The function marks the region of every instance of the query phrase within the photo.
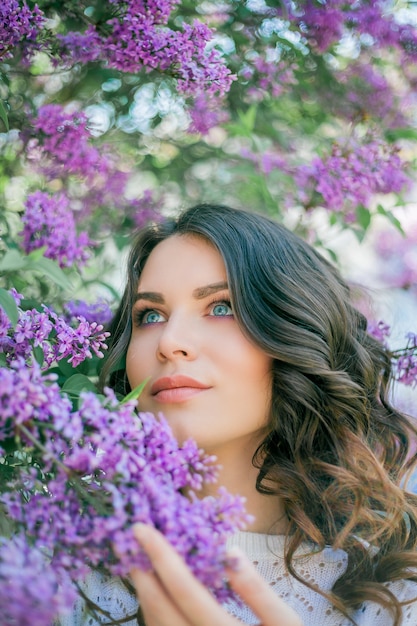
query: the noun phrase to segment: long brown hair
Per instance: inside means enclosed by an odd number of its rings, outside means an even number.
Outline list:
[[[247,337],[273,358],[273,389],[269,433],[256,452],[253,462],[258,469],[257,490],[263,493],[274,493],[282,498],[290,522],[285,559],[289,571],[301,580],[293,568],[294,552],[303,541],[310,540],[320,549],[327,545],[345,550],[349,556],[347,569],[327,596],[345,615],[366,600],[376,601],[392,610],[395,626],[401,623],[401,605],[383,583],[401,579],[417,580],[411,568],[417,568],[417,497],[403,489],[404,479],[417,460],[411,451],[410,438],[417,435],[413,422],[392,406],[389,400],[389,388],[392,377],[390,355],[386,348],[367,333],[367,319],[353,306],[349,288],[336,269],[313,248],[289,230],[265,216],[217,205],[198,205],[183,212],[179,217],[145,229],[134,242],[128,262],[128,277],[126,289],[112,326],[112,342],[101,376],[101,384],[111,383],[122,395],[129,391],[124,362],[131,332],[131,311],[140,274],[153,248],[169,236],[187,234],[204,237],[218,249],[225,263],[235,318]]]

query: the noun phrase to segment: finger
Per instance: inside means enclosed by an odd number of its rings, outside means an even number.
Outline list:
[[[134,533],[137,539],[147,554],[154,570],[164,589],[180,612],[193,626],[235,626],[235,620],[229,616],[208,591],[194,576],[184,561],[161,533],[149,526],[139,524],[134,526]]]
[[[303,626],[300,618],[297,613],[278,596],[274,592],[271,588],[260,575],[244,553],[239,548],[233,548],[228,552],[228,556],[235,566],[227,568],[227,573],[231,587],[252,610],[261,621],[262,626]]]
[[[136,590],[147,626],[191,626],[171,600],[154,573],[150,572],[145,572],[138,569],[131,570],[131,578]]]

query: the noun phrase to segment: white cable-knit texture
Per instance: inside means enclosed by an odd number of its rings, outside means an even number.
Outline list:
[[[227,543],[239,546],[254,563],[260,573],[278,595],[286,601],[300,616],[305,626],[352,626],[352,622],[331,606],[327,600],[286,573],[282,557],[285,538],[279,536],[242,532],[232,537]],[[340,576],[346,571],[347,557],[345,551],[328,548],[319,553],[307,556],[309,545],[298,550],[295,569],[302,577],[325,591],[329,591]],[[111,614],[113,618],[118,619],[134,614],[138,603],[118,579],[104,578],[93,572],[84,583],[84,591],[94,602]],[[392,626],[393,621],[389,613],[379,605],[368,602],[352,615],[358,626]],[[60,626],[96,626],[107,623],[109,619],[102,617],[97,619],[86,613],[83,603],[79,601],[70,615],[60,620]],[[417,583],[399,581],[387,585],[401,601],[417,597]],[[254,625],[258,623],[257,619],[247,607],[236,604],[230,604],[225,608],[245,624]],[[417,626],[417,601],[404,607],[402,626]],[[128,626],[136,626],[136,619],[125,623]]]

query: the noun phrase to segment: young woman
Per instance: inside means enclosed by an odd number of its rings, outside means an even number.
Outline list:
[[[336,269],[297,236],[266,217],[222,206],[199,205],[140,233],[129,258],[127,286],[112,328],[112,346],[101,378],[124,394],[148,377],[149,381],[139,399],[139,410],[164,413],[179,441],[192,436],[207,452],[216,455],[222,468],[219,483],[247,498],[247,510],[255,517],[252,527],[229,540],[248,556],[239,556],[237,569],[227,573],[245,604],[220,606],[193,576],[161,535],[149,527],[138,527],[136,536],[152,560],[153,572],[132,572],[141,607],[137,618],[119,623],[144,623],[148,626],[236,626],[240,623],[289,626],[417,626],[417,498],[403,489],[405,475],[411,467],[410,437],[416,435],[415,426],[389,404],[390,354],[366,332],[366,320],[352,305],[349,290]],[[117,581],[96,581],[86,591],[119,620],[136,610],[136,598]],[[79,606],[71,624],[92,624]]]

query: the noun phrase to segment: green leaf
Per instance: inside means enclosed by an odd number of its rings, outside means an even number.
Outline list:
[[[36,346],[33,348],[33,352],[36,360],[39,365],[42,366],[44,362],[44,354],[43,350],[40,346]]]
[[[3,122],[7,132],[9,131],[9,124],[7,111],[5,106],[2,100],[0,100],[0,118]]]
[[[72,363],[69,363],[67,359],[60,359],[58,362],[58,367],[61,373],[67,378],[69,378],[77,374],[87,375],[89,370],[89,366],[87,362],[83,361],[76,366],[78,367],[73,367]]]
[[[30,252],[27,256],[28,260],[34,261],[38,261],[39,259],[43,258],[45,252],[47,248],[47,246],[43,246]]]
[[[148,381],[149,381],[149,377],[148,377],[128,394],[123,399],[120,404],[124,404],[131,400],[137,399],[139,397]]]
[[[382,215],[386,217],[405,238],[406,234],[405,231],[404,231],[400,222],[393,214],[391,211],[387,210],[381,205],[379,204],[377,208],[377,212]]]
[[[96,393],[97,389],[94,383],[86,376],[82,374],[77,373],[67,379],[62,388],[63,391],[72,396],[79,396],[82,391],[92,391]]]
[[[335,251],[330,248],[326,246],[323,246],[323,248],[329,255],[332,261],[336,264],[339,262],[338,257],[338,256]]]
[[[12,249],[7,251],[3,258],[0,262],[0,272],[10,272],[23,269],[27,266],[27,260],[17,249]]]
[[[357,220],[359,224],[365,232],[367,230],[370,224],[371,220],[371,214],[370,212],[367,208],[362,205],[358,205],[356,212]]]
[[[56,262],[52,260],[44,257],[38,259],[32,263],[32,269],[40,271],[47,276],[56,284],[61,287],[65,290],[70,290],[72,286],[70,281],[66,275]]]
[[[251,105],[245,112],[241,111],[238,111],[238,115],[243,125],[247,131],[252,132],[254,128],[256,119],[257,112],[257,108],[255,105]]]
[[[0,305],[3,309],[12,324],[13,328],[16,326],[18,319],[19,315],[18,308],[14,299],[9,292],[2,288],[0,288]]]
[[[413,128],[397,128],[393,129],[387,129],[385,132],[385,136],[387,140],[393,142],[399,139],[404,139],[413,141],[417,141],[417,130]]]

